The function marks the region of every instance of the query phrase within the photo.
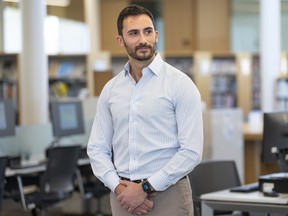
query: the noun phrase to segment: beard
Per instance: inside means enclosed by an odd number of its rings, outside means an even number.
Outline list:
[[[126,42],[124,40],[124,44],[127,51],[128,55],[136,60],[141,61],[146,61],[150,59],[154,56],[156,51],[155,52],[156,42],[153,46],[146,44],[148,43],[140,44],[133,49],[133,48],[127,46]],[[143,53],[137,54],[137,51],[142,48],[145,48],[149,50],[149,52],[145,53]]]

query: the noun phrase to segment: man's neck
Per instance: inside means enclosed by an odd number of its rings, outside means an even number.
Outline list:
[[[134,59],[130,59],[129,61],[130,67],[130,73],[131,75],[135,80],[137,83],[141,78],[142,76],[142,72],[143,68],[147,67],[154,59],[156,55],[156,53],[152,58],[146,61],[139,61]]]

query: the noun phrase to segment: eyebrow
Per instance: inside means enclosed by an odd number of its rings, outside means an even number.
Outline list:
[[[153,30],[155,28],[151,27],[146,27],[148,28],[144,28],[144,30]]]
[[[128,33],[133,32],[137,31],[137,32],[141,30],[138,29],[132,29],[127,32]],[[149,30],[153,30],[153,27],[148,27],[144,28],[144,31]]]

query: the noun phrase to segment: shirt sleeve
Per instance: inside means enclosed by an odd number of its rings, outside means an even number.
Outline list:
[[[114,192],[116,187],[119,183],[119,178],[113,164],[112,159],[112,143],[113,131],[111,114],[108,106],[109,90],[109,85],[106,85],[103,90],[97,102],[97,111],[93,123],[90,136],[88,141],[87,152],[88,156],[89,156],[92,169],[95,176]]]
[[[194,83],[187,77],[181,78],[181,79],[174,83],[175,84],[172,88],[173,94],[173,101],[175,108],[175,115],[177,124],[178,140],[180,147],[176,154],[172,157],[164,167],[152,176],[147,179],[153,187],[158,191],[162,191],[174,184],[180,179],[191,172],[202,159],[203,145],[203,123],[202,116],[201,97],[199,92]]]

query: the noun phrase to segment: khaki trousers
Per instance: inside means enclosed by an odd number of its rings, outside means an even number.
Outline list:
[[[154,208],[145,216],[193,216],[193,209],[192,192],[188,176],[186,178],[179,180],[176,184],[161,192],[157,192],[156,196],[152,198],[154,201]],[[122,208],[117,199],[117,195],[111,192],[110,195],[110,199],[112,214],[114,216],[136,216],[136,214],[131,214]]]

